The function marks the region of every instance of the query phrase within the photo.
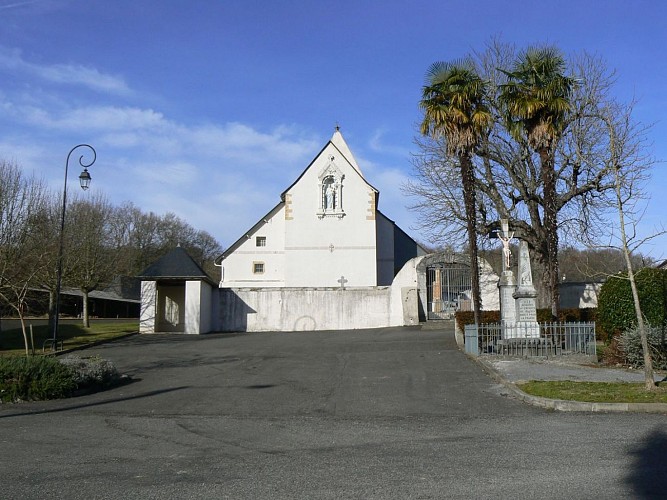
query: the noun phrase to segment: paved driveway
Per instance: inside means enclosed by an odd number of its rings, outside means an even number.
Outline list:
[[[86,351],[112,360],[136,382],[107,392],[69,400],[0,406],[0,459],[2,498],[445,498],[648,498],[667,489],[664,455],[667,450],[667,417],[656,415],[553,414],[507,398],[477,364],[468,360],[455,346],[452,332],[403,328],[360,331],[187,336],[136,336]]]

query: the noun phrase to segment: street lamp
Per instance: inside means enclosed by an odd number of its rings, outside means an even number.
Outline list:
[[[87,144],[79,144],[71,149],[67,156],[65,168],[65,175],[60,229],[57,274],[55,305],[55,314],[53,326],[52,349],[57,352],[57,336],[60,308],[60,296],[62,276],[64,245],[64,235],[66,208],[67,190],[67,180],[69,163],[72,153],[79,148],[87,148],[92,154],[92,160],[88,162],[84,162],[84,154],[80,156],[78,161],[83,170],[79,176],[80,186],[84,191],[88,189],[91,181],[91,177],[87,169],[95,163],[96,159],[96,152],[94,148]]]

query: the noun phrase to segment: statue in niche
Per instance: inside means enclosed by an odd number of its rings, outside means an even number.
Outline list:
[[[324,209],[330,211],[335,210],[336,206],[336,190],[334,184],[333,178],[327,178],[324,184]]]

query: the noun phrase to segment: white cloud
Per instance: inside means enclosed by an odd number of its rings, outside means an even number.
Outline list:
[[[23,72],[48,82],[62,84],[82,86],[100,92],[118,95],[129,95],[131,91],[123,78],[113,75],[105,74],[94,68],[72,64],[40,65],[26,61],[19,50],[0,46],[0,67],[13,72]]]
[[[378,128],[373,133],[369,141],[369,148],[374,152],[393,155],[401,157],[408,157],[411,152],[407,149],[398,145],[387,144],[387,142],[384,138],[387,132],[384,128]]]

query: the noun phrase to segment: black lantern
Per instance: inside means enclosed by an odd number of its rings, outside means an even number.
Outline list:
[[[82,172],[79,177],[80,185],[81,187],[84,191],[88,189],[91,181],[91,177],[86,167]]]

